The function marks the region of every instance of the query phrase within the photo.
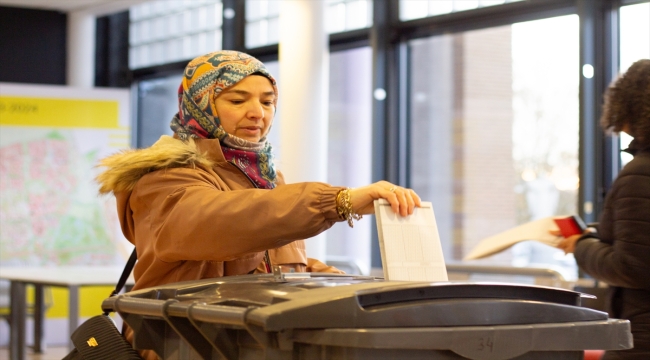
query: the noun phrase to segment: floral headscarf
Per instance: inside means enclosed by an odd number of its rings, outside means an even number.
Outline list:
[[[218,51],[195,58],[186,66],[183,79],[178,91],[179,111],[172,119],[170,127],[181,140],[186,140],[190,137],[197,138],[219,139],[226,160],[232,162],[248,175],[258,188],[275,188],[276,173],[272,161],[271,146],[264,136],[257,144],[227,133],[222,127],[215,108],[214,101],[223,90],[234,85],[246,77],[253,74],[264,76],[270,80],[276,96],[274,101],[276,106],[278,92],[275,80],[267,70],[262,62],[247,54],[234,51]]]

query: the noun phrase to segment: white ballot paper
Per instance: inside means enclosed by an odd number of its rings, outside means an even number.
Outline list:
[[[422,202],[420,208],[416,207],[412,215],[404,217],[394,213],[386,199],[374,200],[375,213],[377,224],[384,277],[387,280],[422,281],[448,281],[447,273],[438,231],[431,202]]]
[[[462,260],[471,260],[483,258],[503,251],[517,243],[522,241],[535,240],[550,246],[556,246],[562,238],[551,234],[550,235],[549,230],[557,230],[558,228],[554,221],[554,217],[547,217],[520,225],[495,235],[486,238],[480,241]]]

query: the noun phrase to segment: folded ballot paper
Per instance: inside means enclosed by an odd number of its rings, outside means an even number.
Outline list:
[[[462,260],[471,260],[483,258],[498,253],[507,249],[519,242],[533,240],[543,243],[550,246],[556,246],[562,238],[551,234],[550,235],[549,230],[556,230],[559,228],[554,220],[562,217],[548,217],[526,223],[481,240]]]
[[[430,202],[422,202],[420,208],[416,207],[412,215],[403,217],[393,212],[388,201],[381,199],[374,202],[384,277],[387,280],[422,281],[448,281],[447,273],[438,231],[432,206]]]

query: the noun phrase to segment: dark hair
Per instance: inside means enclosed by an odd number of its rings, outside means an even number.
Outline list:
[[[631,137],[633,136],[640,147],[645,148],[650,147],[650,59],[643,59],[637,61],[622,75],[612,83],[605,93],[604,97],[603,112],[601,119],[601,124],[604,129],[619,132],[628,124]]]

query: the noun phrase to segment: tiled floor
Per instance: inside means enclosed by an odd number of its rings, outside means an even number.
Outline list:
[[[60,360],[69,353],[66,347],[49,347],[41,354],[34,354],[30,347],[26,349],[26,355],[25,360]],[[2,347],[0,350],[0,360],[9,360],[9,349],[6,347]]]

